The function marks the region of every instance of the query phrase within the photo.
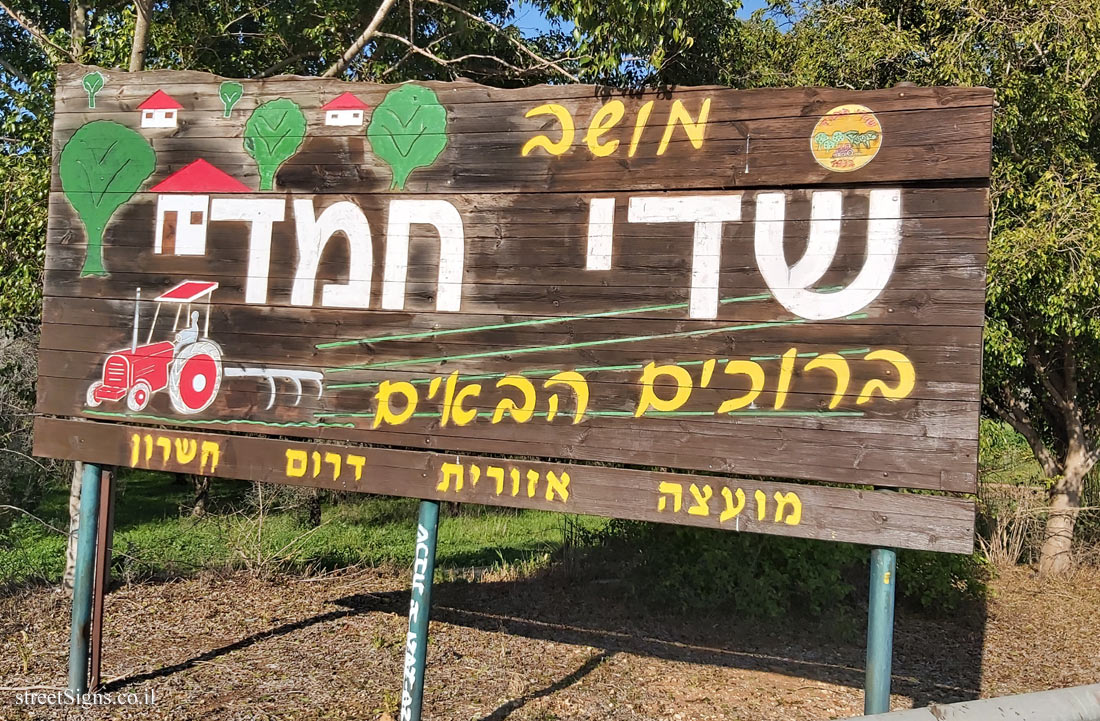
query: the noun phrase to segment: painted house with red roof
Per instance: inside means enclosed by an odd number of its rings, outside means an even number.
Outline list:
[[[357,126],[363,124],[368,105],[350,92],[344,92],[321,107],[325,114],[325,125],[334,126]]]
[[[199,159],[170,175],[149,190],[158,194],[154,252],[158,254],[179,255],[204,255],[211,194],[244,193],[253,192],[247,186],[204,160]]]
[[[139,105],[138,109],[141,113],[141,128],[177,128],[178,112],[183,106],[162,90],[158,90]]]

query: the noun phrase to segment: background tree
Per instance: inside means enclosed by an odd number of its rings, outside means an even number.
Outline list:
[[[921,85],[986,85],[996,89],[991,203],[993,212],[984,361],[983,400],[986,411],[1012,425],[1028,442],[1048,481],[1050,507],[1039,567],[1044,574],[1068,569],[1074,525],[1083,497],[1085,478],[1100,457],[1100,171],[1097,164],[1100,154],[1100,6],[1090,0],[1057,0],[1039,3],[1022,0],[934,0],[917,4],[903,0],[827,0],[797,5],[776,5],[790,21],[789,33],[774,34],[755,70],[761,85],[828,85],[858,89],[891,86],[903,80]],[[934,152],[935,128],[929,128],[929,149]]]

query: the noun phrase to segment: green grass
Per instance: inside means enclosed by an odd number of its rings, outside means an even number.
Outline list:
[[[295,498],[289,491],[265,486],[266,510],[261,528],[256,512],[257,501],[251,484],[215,478],[211,485],[210,513],[198,519],[189,516],[194,491],[168,474],[131,470],[120,474],[115,516],[115,576],[134,578],[186,575],[204,569],[246,568],[298,572],[310,569],[329,569],[355,565],[406,565],[412,562],[418,501],[414,499],[362,496],[347,497],[324,505],[321,526],[313,530],[304,525],[302,510],[287,507]],[[441,515],[437,557],[440,569],[530,564],[532,560],[556,553],[563,546],[563,514],[463,505],[456,515],[445,506]],[[31,518],[20,517],[0,537],[0,587],[32,582],[57,583],[64,569],[65,537]],[[57,528],[67,528],[67,489],[58,487],[45,498],[34,514]],[[606,524],[602,518],[572,517],[583,529],[596,530]]]

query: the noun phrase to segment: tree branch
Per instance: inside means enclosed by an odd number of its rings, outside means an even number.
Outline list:
[[[1013,393],[1006,383],[1001,389],[1002,403],[991,397],[987,397],[987,405],[1000,418],[1025,438],[1047,477],[1057,476],[1061,471],[1061,464],[1045,444],[1034,426],[1027,417],[1025,406]]]
[[[0,57],[0,68],[2,68],[5,73],[22,83],[29,86],[31,85],[31,79],[19,69],[9,63],[4,59]]]
[[[423,0],[426,2],[450,9],[492,30],[542,66],[552,68],[559,73],[574,82],[580,82],[579,78],[566,70],[555,61],[542,57],[535,53],[524,43],[512,37],[500,27],[482,18],[444,0]]]
[[[331,66],[323,73],[322,77],[334,77],[343,71],[354,58],[360,54],[372,37],[376,34],[379,27],[394,4],[396,0],[382,0],[381,4],[365,30],[347,50],[339,60]]]
[[[51,48],[62,56],[74,62],[79,60],[66,50],[52,41],[42,30],[29,20],[0,1],[0,8],[8,14],[11,18],[34,38],[40,45],[44,46],[43,51],[46,47]]]
[[[498,57],[480,54],[468,54],[452,59],[441,58],[429,51],[414,44],[401,36],[379,32],[375,36],[393,40],[406,45],[409,51],[423,56],[442,66],[447,66],[465,61],[469,59],[481,59],[493,61],[519,74],[530,72],[532,68],[523,68],[513,65]]]

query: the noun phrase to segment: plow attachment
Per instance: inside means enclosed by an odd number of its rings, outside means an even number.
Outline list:
[[[317,384],[317,399],[321,398],[323,391],[323,373],[315,371],[238,366],[240,367],[226,367],[224,373],[226,377],[244,377],[261,378],[267,381],[270,393],[268,403],[265,409],[271,409],[274,405],[276,394],[276,379],[282,379],[292,384],[297,397],[292,405],[296,406],[300,403],[303,391],[303,381]]]

